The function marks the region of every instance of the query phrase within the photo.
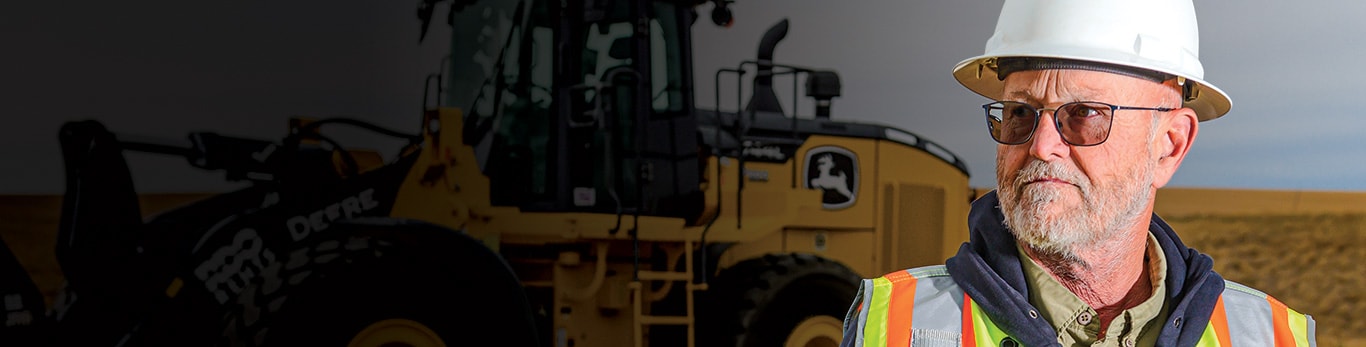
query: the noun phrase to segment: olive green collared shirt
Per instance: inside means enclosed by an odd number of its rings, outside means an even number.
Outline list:
[[[1165,301],[1165,277],[1167,269],[1166,259],[1153,235],[1149,234],[1145,258],[1153,287],[1152,296],[1133,308],[1125,310],[1111,322],[1102,339],[1100,339],[1100,321],[1097,317],[1097,312],[1050,275],[1043,267],[1027,255],[1017,243],[1017,251],[1021,259],[1030,259],[1022,263],[1029,294],[1029,301],[1058,332],[1057,341],[1064,346],[1104,346],[1127,347],[1155,345],[1163,321],[1168,317],[1169,309]]]

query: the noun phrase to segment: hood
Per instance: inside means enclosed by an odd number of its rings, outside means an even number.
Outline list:
[[[1026,346],[1046,346],[1057,345],[1056,332],[1042,317],[1030,318],[1029,311],[1035,309],[1028,301],[1028,290],[1021,263],[1015,248],[1015,240],[1005,225],[996,192],[992,191],[973,202],[969,216],[970,240],[961,246],[957,254],[945,262],[948,271],[959,285],[1003,331]],[[1170,312],[1158,338],[1157,346],[1192,346],[1200,339],[1219,296],[1224,288],[1224,280],[1212,270],[1213,261],[1210,257],[1184,245],[1170,226],[1153,214],[1148,230],[1154,235],[1168,262],[1168,272],[1165,281]]]

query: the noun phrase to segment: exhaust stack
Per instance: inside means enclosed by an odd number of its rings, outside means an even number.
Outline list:
[[[773,52],[778,42],[785,38],[788,30],[788,19],[783,19],[768,30],[762,38],[758,49],[757,74],[753,81],[753,94],[746,108],[746,112],[763,111],[784,113],[773,87]]]

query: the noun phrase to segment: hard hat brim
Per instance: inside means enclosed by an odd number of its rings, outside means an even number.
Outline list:
[[[999,98],[1003,92],[1003,81],[997,77],[996,69],[988,66],[987,61],[994,58],[1015,57],[1049,58],[1075,60],[1130,66],[1135,66],[1134,62],[1123,59],[1107,59],[1088,56],[1061,54],[989,54],[966,59],[956,65],[953,70],[954,77],[960,84],[978,94],[991,99]],[[1194,110],[1200,122],[1218,118],[1226,114],[1231,108],[1231,100],[1225,92],[1202,79],[1172,70],[1151,67],[1151,63],[1142,68],[1185,78],[1188,83],[1194,83],[1190,92],[1193,97],[1183,102],[1183,106]]]

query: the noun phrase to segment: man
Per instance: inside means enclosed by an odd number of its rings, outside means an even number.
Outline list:
[[[997,150],[997,189],[974,202],[969,218],[971,238],[945,265],[911,269],[865,281],[845,321],[844,346],[1231,346],[1314,346],[1314,321],[1265,294],[1222,278],[1212,270],[1212,259],[1182,244],[1174,231],[1153,213],[1155,191],[1169,181],[1191,148],[1201,122],[1223,116],[1232,106],[1227,94],[1203,80],[1203,68],[1198,59],[1198,34],[1192,0],[1006,0],[985,54],[957,64],[953,74],[966,88],[996,101],[983,105]]]

